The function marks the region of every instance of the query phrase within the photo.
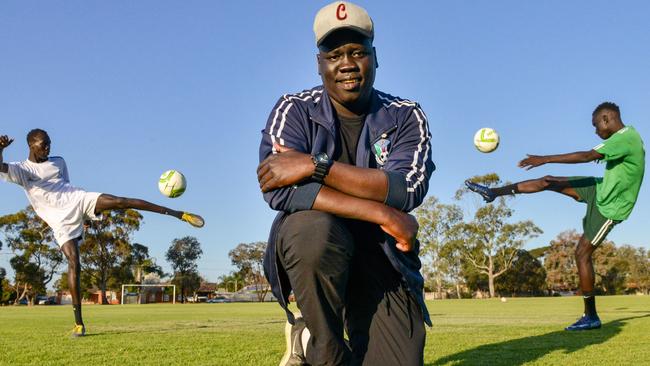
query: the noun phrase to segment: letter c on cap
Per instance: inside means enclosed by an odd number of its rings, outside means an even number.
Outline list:
[[[338,5],[337,9],[336,16],[338,20],[345,20],[347,17],[346,8],[345,4],[342,3]]]

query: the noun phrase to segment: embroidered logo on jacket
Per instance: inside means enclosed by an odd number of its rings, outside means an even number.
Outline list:
[[[378,165],[382,166],[386,163],[389,153],[390,144],[390,140],[383,138],[374,143],[373,148],[376,161]]]

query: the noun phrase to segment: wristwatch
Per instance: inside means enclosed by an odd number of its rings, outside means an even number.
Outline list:
[[[325,178],[329,172],[330,168],[333,164],[333,162],[326,153],[320,152],[315,154],[311,157],[315,167],[314,173],[312,174],[311,178],[318,183],[322,183]]]

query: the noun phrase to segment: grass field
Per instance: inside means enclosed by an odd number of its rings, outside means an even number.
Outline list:
[[[70,339],[67,333],[73,327],[71,306],[0,307],[0,365],[85,365],[276,365],[284,351],[283,312],[276,304],[225,303],[221,304],[91,306],[83,307],[89,334],[86,338]],[[580,297],[562,298],[515,298],[503,303],[497,300],[443,300],[428,303],[434,326],[428,329],[425,356],[425,365],[650,365],[650,296],[598,297],[601,320],[605,323],[601,330],[569,334],[561,329],[575,320],[581,311]]]

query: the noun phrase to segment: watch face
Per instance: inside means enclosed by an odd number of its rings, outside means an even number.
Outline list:
[[[316,161],[316,163],[327,163],[329,159],[329,158],[326,153],[321,153],[323,152],[319,153],[314,156]]]

